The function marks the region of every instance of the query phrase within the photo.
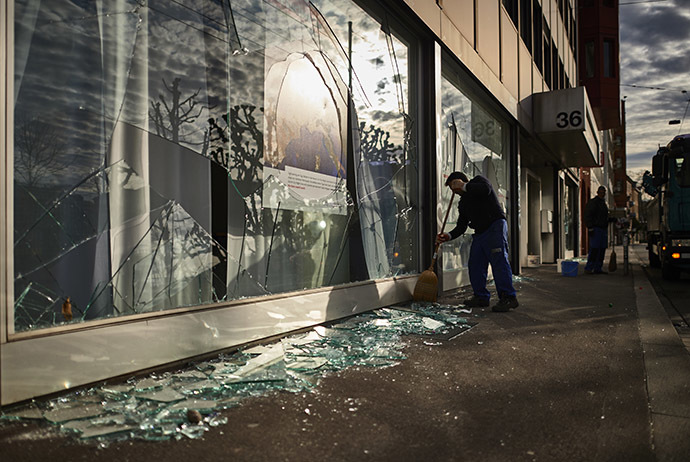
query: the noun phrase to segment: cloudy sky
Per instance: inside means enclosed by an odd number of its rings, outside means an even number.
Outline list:
[[[678,133],[690,133],[690,112],[688,108],[690,96],[690,60],[687,55],[690,42],[690,0],[620,0],[620,33],[621,96],[626,102],[627,169],[633,179],[641,171],[651,168],[651,159],[660,145],[665,145]],[[669,120],[681,120],[681,124],[669,125]]]

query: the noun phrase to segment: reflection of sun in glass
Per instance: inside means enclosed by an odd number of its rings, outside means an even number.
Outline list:
[[[289,87],[293,95],[301,100],[302,104],[313,108],[320,107],[323,111],[327,108],[330,95],[323,79],[312,64],[306,59],[300,59],[290,64],[289,71],[285,78],[285,86]]]

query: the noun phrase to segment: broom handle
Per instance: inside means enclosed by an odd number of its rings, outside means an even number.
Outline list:
[[[456,193],[452,193],[446,213],[442,224],[441,233],[443,233],[445,228],[446,222],[450,212],[455,194]],[[439,249],[440,244],[438,241],[435,245],[434,253],[432,259],[431,264],[429,268],[431,270],[433,270],[437,257],[438,247]]]

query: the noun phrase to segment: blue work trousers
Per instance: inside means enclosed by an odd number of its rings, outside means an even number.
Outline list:
[[[516,296],[516,292],[512,284],[512,272],[508,258],[507,223],[505,219],[500,219],[493,222],[487,230],[480,234],[474,234],[470,250],[468,266],[471,285],[475,296],[486,300],[490,300],[490,293],[486,287],[488,272],[488,265],[491,264],[493,275],[499,298]]]
[[[585,268],[586,271],[598,272],[602,271],[607,245],[607,228],[595,227],[589,230],[589,252],[587,262]]]

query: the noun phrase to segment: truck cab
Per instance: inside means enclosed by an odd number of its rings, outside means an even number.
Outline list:
[[[690,134],[676,136],[667,146],[660,148],[652,160],[651,182],[645,180],[644,189],[655,198],[647,206],[648,243],[650,266],[661,266],[663,278],[676,281],[680,276],[681,271],[690,270]]]

